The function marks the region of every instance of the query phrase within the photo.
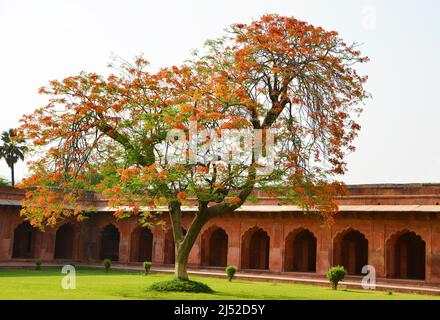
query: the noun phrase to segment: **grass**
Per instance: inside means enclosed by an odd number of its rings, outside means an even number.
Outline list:
[[[0,299],[88,299],[207,299],[211,300],[218,299],[226,300],[247,299],[356,299],[391,299],[395,300],[404,299],[439,299],[440,297],[414,294],[394,293],[390,296],[387,292],[375,291],[340,289],[336,291],[326,287],[297,284],[266,282],[259,282],[236,280],[230,282],[225,279],[192,276],[192,280],[200,281],[210,286],[215,292],[211,294],[205,293],[161,292],[148,291],[148,287],[155,282],[173,280],[173,275],[157,274],[146,275],[142,272],[111,270],[107,273],[103,270],[81,268],[77,270],[76,289],[72,290],[62,289],[61,282],[63,275],[59,268],[44,268],[40,271],[17,269],[0,269]]]

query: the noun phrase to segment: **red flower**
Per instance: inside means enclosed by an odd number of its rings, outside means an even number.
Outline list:
[[[185,192],[182,191],[177,194],[177,198],[180,200],[182,200],[186,199],[187,195]]]

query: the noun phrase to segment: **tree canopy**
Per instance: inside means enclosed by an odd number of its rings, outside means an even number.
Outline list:
[[[154,73],[148,71],[148,62],[140,56],[132,63],[117,57],[110,65],[112,72],[109,76],[83,72],[59,81],[55,80],[39,91],[49,96],[49,103],[22,119],[21,132],[38,156],[31,166],[31,174],[20,186],[27,189],[22,212],[34,225],[56,224],[62,218],[74,216],[81,221],[89,208],[81,199],[87,191],[99,192],[109,198],[113,206],[127,206],[115,212],[116,217],[121,218],[136,215],[145,223],[164,220],[154,214],[154,207],[161,205],[168,206],[176,244],[177,261],[189,251],[202,226],[211,218],[232,212],[252,197],[253,189],[264,190],[274,196],[282,196],[282,201],[299,205],[306,210],[314,210],[322,215],[327,223],[338,210],[334,199],[344,188],[336,179],[346,171],[345,155],[354,150],[353,141],[360,127],[354,119],[361,111],[360,105],[368,96],[363,87],[367,78],[357,74],[354,65],[368,61],[357,49],[357,44],[348,45],[333,31],[327,31],[291,17],[266,15],[248,24],[233,24],[223,38],[207,41],[204,49],[183,65],[164,68]],[[186,235],[181,232],[181,207],[189,198],[194,199],[198,211]],[[246,141],[249,131],[252,142]]]

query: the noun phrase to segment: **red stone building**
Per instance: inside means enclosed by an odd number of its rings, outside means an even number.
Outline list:
[[[305,215],[298,207],[279,205],[275,199],[261,197],[258,205],[245,205],[234,213],[211,221],[203,229],[190,254],[190,264],[194,267],[223,267],[228,264],[236,265],[241,270],[248,269],[278,273],[307,272],[323,276],[330,266],[338,264],[344,265],[351,274],[361,274],[362,267],[367,264],[374,266],[378,277],[417,279],[440,284],[440,184],[407,184],[403,185],[356,185],[348,187],[348,195],[339,199],[340,211],[337,215],[335,224],[330,227],[321,226],[322,220],[314,214]],[[139,227],[134,218],[116,221],[103,200],[96,199],[96,213],[91,214],[91,218],[81,223],[67,221],[41,232],[33,228],[18,215],[22,191],[8,187],[0,187],[0,261],[38,258],[47,261],[97,261],[106,258],[125,263],[131,263],[152,260],[155,265],[170,264],[174,263],[174,250],[172,232],[158,227],[151,229]],[[184,222],[190,222],[192,210],[189,206],[184,213]]]

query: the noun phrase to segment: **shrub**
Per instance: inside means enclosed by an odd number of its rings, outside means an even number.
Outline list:
[[[149,287],[149,290],[154,291],[168,291],[181,292],[204,293],[213,293],[213,291],[210,287],[203,283],[195,281],[187,280],[181,280],[176,279],[169,281],[164,281],[155,283]]]
[[[143,264],[144,270],[145,270],[145,274],[149,274],[152,264],[153,263],[149,261],[145,261]]]
[[[35,270],[41,270],[42,261],[40,259],[36,259],[38,260],[35,260]]]
[[[347,272],[343,266],[334,266],[329,269],[326,275],[327,279],[330,281],[332,289],[337,290],[338,283],[343,280]]]
[[[225,270],[228,277],[228,280],[231,281],[232,281],[233,277],[234,277],[237,270],[238,269],[234,266],[231,265],[227,266]]]
[[[103,261],[104,267],[106,272],[108,272],[111,266],[111,260],[109,259],[104,259]]]

